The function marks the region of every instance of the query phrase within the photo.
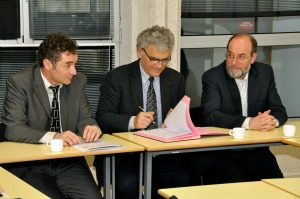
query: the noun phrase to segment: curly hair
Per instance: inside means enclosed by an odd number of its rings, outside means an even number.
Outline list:
[[[43,67],[43,60],[45,59],[49,59],[52,64],[55,65],[59,61],[61,57],[61,53],[68,51],[69,52],[73,54],[77,54],[78,45],[77,45],[76,41],[73,40],[69,38],[69,37],[62,33],[58,32],[59,33],[52,33],[48,35],[40,45],[38,51],[38,61],[40,66]]]
[[[151,44],[155,46],[157,49],[162,50],[173,49],[175,39],[173,34],[168,28],[157,26],[159,25],[155,25],[150,28],[148,28],[143,31],[138,35],[137,39],[137,43],[136,45],[137,49],[142,48],[144,48]]]

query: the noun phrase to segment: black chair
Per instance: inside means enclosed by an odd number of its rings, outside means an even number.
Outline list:
[[[0,123],[0,142],[4,141],[5,137],[4,138],[5,131],[5,127],[3,123]]]
[[[190,108],[190,113],[191,119],[194,125],[194,126],[199,127],[200,125],[200,127],[204,126],[203,117],[202,110],[201,106],[198,107]]]

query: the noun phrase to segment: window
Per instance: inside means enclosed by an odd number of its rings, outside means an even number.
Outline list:
[[[107,72],[113,68],[120,61],[116,59],[118,56],[118,39],[119,21],[114,21],[119,19],[119,0],[75,0],[71,1],[65,0],[30,0],[26,1],[20,0],[0,0],[0,6],[5,5],[4,9],[0,9],[0,23],[1,27],[0,32],[0,124],[2,121],[2,111],[5,93],[6,80],[8,76],[34,63],[37,59],[37,50],[40,43],[47,35],[53,32],[62,32],[76,40],[79,46],[78,55],[79,53],[79,59],[76,67],[78,71],[84,73],[88,79],[86,91],[93,115],[95,114],[99,97],[99,88]],[[15,23],[7,25],[8,18]]]
[[[252,33],[272,33],[295,32],[300,32],[300,2],[297,0],[254,0],[256,1],[243,0],[182,0],[182,35],[209,35],[232,34],[239,32]]]

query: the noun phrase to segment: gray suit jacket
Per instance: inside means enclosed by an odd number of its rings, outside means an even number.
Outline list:
[[[47,93],[41,75],[40,68],[37,64],[26,68],[8,78],[6,88],[6,93],[3,110],[3,122],[6,127],[5,136],[7,140],[12,141],[32,143],[38,143],[40,140],[50,128],[50,117],[51,109]],[[97,125],[97,122],[93,119],[88,101],[86,97],[85,90],[87,80],[83,74],[79,73],[73,77],[71,85],[64,85],[60,92],[60,104],[61,122],[63,131],[69,130],[75,133],[78,132],[81,136],[86,125]]]
[[[203,110],[203,116],[205,121],[205,125],[210,126],[214,126],[226,128],[241,127],[246,117],[242,116],[242,106],[239,91],[235,80],[228,75],[226,71],[225,60],[223,63],[205,72],[202,77],[203,89],[201,105]],[[283,106],[279,95],[276,88],[275,80],[272,66],[261,63],[255,62],[251,67],[248,78],[248,116],[253,117],[257,116],[258,112],[263,112],[270,109],[273,116],[278,120],[280,125],[283,125],[287,120],[286,108]]]
[[[100,88],[100,96],[96,115],[96,119],[104,133],[123,132],[127,132],[130,118],[136,115],[140,112],[139,106],[143,107],[143,97],[141,73],[139,66],[139,60],[127,65],[121,66],[107,73],[105,79]],[[161,74],[160,77],[162,113],[162,119],[164,120],[170,108],[174,108],[185,94],[185,83],[183,75],[172,69],[167,67]]]

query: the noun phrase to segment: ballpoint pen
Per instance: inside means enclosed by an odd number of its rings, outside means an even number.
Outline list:
[[[145,108],[144,110],[141,106],[137,107],[142,110],[144,112],[146,112]],[[153,124],[156,124],[154,123],[156,122],[152,121]]]

